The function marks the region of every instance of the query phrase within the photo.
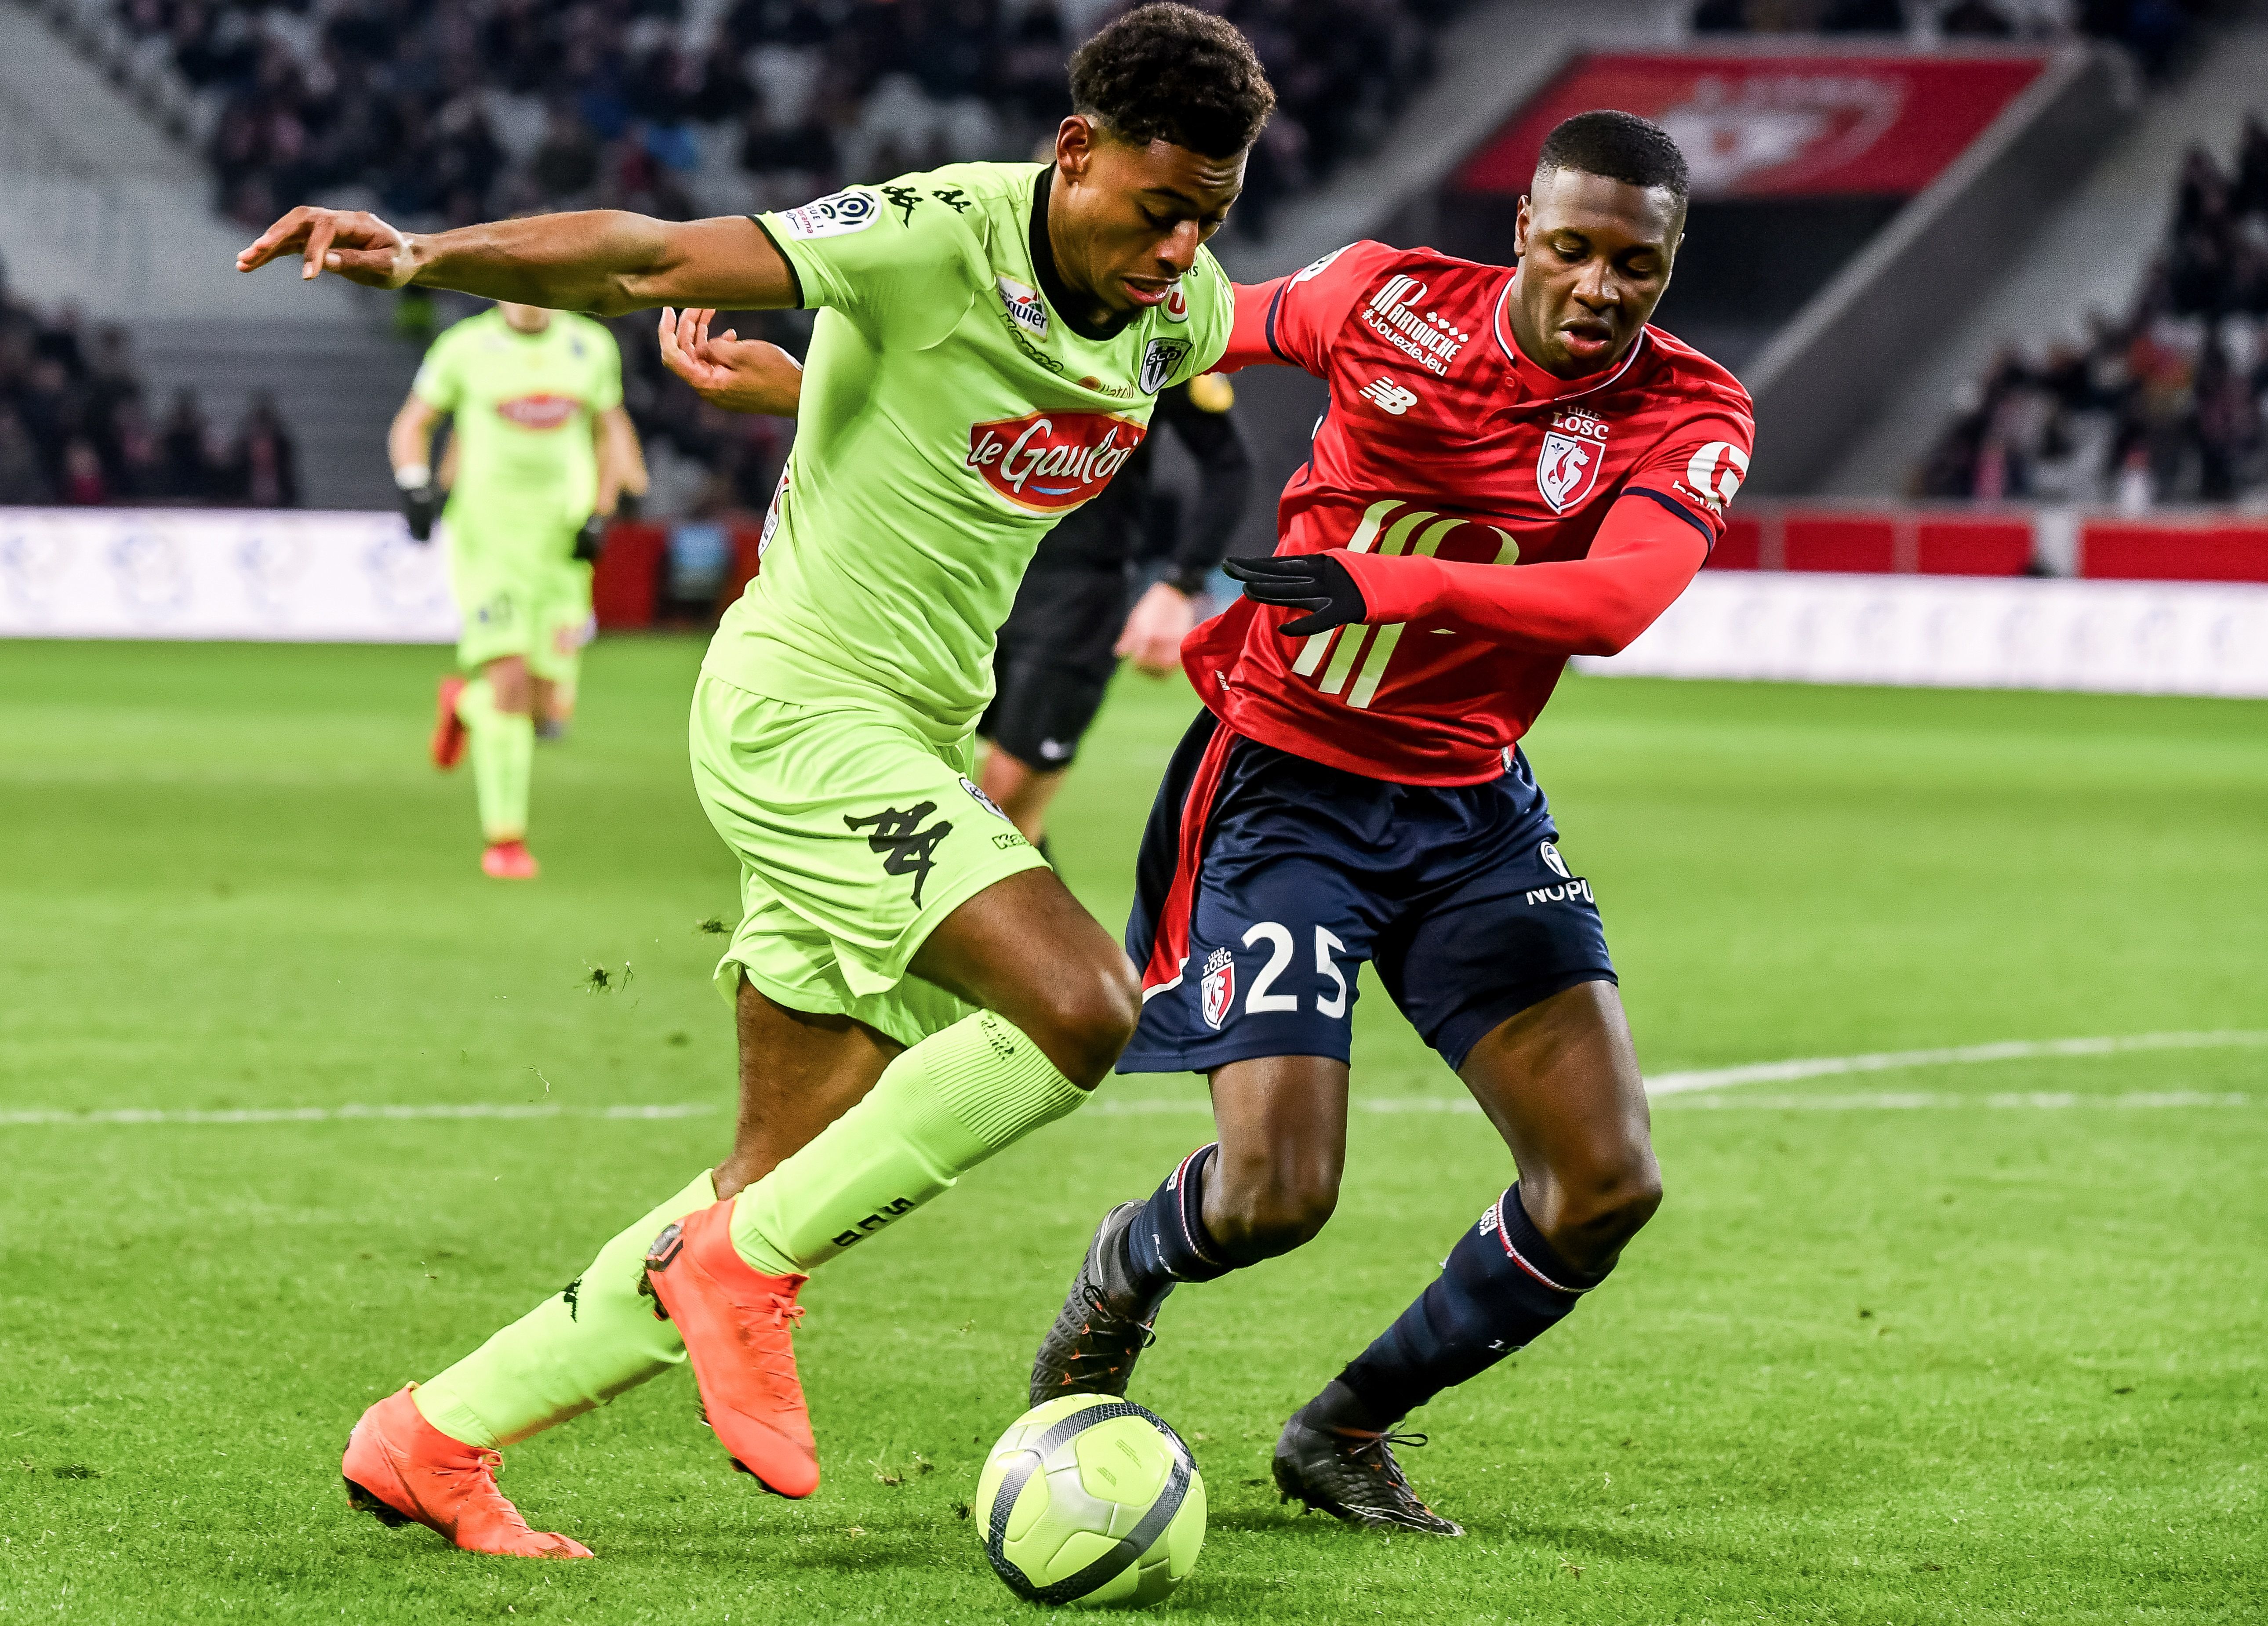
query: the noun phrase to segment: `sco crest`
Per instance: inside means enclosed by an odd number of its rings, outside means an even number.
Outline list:
[[[1539,453],[1535,475],[1538,491],[1554,511],[1563,513],[1586,498],[1594,486],[1605,458],[1605,442],[1609,427],[1602,421],[1580,412],[1556,413],[1551,429],[1544,436]]]

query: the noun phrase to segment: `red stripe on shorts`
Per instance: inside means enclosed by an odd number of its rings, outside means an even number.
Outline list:
[[[1203,857],[1204,832],[1232,748],[1241,738],[1225,725],[1217,725],[1193,776],[1181,811],[1176,870],[1160,913],[1142,982],[1145,997],[1178,983],[1187,958],[1193,895]]]

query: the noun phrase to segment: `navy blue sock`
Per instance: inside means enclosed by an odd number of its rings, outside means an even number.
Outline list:
[[[1217,1142],[1198,1148],[1182,1161],[1152,1196],[1124,1234],[1125,1262],[1140,1292],[1162,1296],[1175,1282],[1214,1280],[1237,1267],[1204,1229],[1202,1215],[1204,1175],[1219,1148]]]
[[[1446,1388],[1463,1382],[1527,1344],[1563,1319],[1606,1274],[1578,1271],[1559,1257],[1527,1216],[1515,1184],[1461,1238],[1446,1260],[1440,1275],[1366,1351],[1347,1366],[1325,1397],[1338,1396],[1347,1425],[1373,1429],[1388,1426]]]

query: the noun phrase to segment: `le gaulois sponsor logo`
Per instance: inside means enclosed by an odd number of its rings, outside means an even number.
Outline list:
[[[1019,507],[1034,512],[1056,513],[1073,508],[1095,496],[1143,442],[1145,426],[1112,415],[1073,410],[1035,413],[1020,418],[977,423],[971,428],[967,467],[980,473],[997,493]]]
[[[496,409],[499,416],[521,428],[537,430],[555,430],[566,425],[580,410],[581,402],[574,397],[544,393],[538,393],[499,401]]]

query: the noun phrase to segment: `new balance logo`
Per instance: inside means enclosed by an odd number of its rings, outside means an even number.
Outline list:
[[[920,906],[924,884],[933,865],[935,849],[954,827],[943,820],[924,830],[918,827],[936,811],[936,804],[925,801],[902,813],[892,807],[866,818],[844,817],[845,825],[854,832],[872,828],[873,833],[866,838],[871,850],[884,857],[884,872],[895,876],[911,875],[914,879],[911,898],[917,907]]]
[[[1415,392],[1399,385],[1390,377],[1382,377],[1359,392],[1361,397],[1392,416],[1401,416],[1419,399]]]
[[[1364,324],[1436,375],[1444,375],[1472,335],[1433,311],[1418,312],[1428,291],[1428,285],[1408,275],[1396,275],[1381,286],[1363,313]]]

